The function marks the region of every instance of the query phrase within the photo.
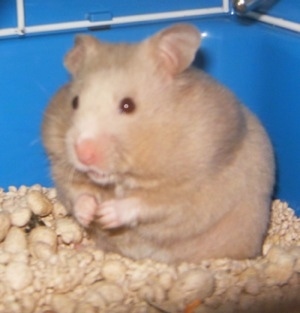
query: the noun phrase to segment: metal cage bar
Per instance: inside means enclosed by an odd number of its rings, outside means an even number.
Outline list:
[[[164,12],[160,13],[131,15],[127,16],[114,17],[110,20],[91,22],[93,21],[86,20],[39,25],[30,26],[26,26],[25,18],[26,14],[24,4],[24,0],[16,0],[16,8],[17,24],[15,28],[8,28],[0,29],[0,37],[21,36],[32,34],[49,33],[53,32],[78,30],[88,28],[115,25],[129,24],[141,22],[159,21],[202,16],[228,14],[232,13],[231,8],[231,0],[222,0],[222,6],[209,8],[185,10]],[[300,23],[294,22],[280,18],[274,17],[266,14],[262,14],[254,12],[248,12],[246,16],[257,20],[261,22],[269,24],[297,32],[300,32]]]
[[[31,26],[26,26],[25,19],[25,15],[24,0],[16,0],[17,16],[17,28],[10,28],[0,29],[0,37],[14,36],[18,35],[19,36],[31,34],[45,33],[61,31],[66,31],[77,30],[87,28],[116,25],[129,24],[133,23],[176,19],[219,14],[224,14],[229,13],[229,0],[223,0],[222,6],[218,7],[199,9],[183,10],[149,14],[143,14],[124,16],[116,17],[109,20],[93,22],[86,20],[48,24]]]

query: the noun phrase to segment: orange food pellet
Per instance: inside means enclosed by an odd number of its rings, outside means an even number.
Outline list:
[[[194,313],[194,310],[201,305],[201,301],[198,299],[194,301],[187,305],[187,306],[184,311],[184,313]]]

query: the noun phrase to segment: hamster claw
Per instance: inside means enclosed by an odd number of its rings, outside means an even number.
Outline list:
[[[79,196],[74,205],[73,209],[75,217],[80,224],[85,227],[88,227],[90,223],[94,220],[95,213],[97,209],[97,203],[94,197],[90,195],[84,194],[80,196]]]
[[[109,201],[102,203],[100,211],[97,215],[98,217],[97,221],[101,224],[103,229],[110,229],[117,228],[121,226],[122,226],[122,222],[118,213],[117,212],[116,205],[114,200],[110,201]]]
[[[132,198],[128,198],[126,199],[114,200],[110,200],[103,203],[99,208],[97,215],[97,221],[101,224],[103,229],[111,229],[125,226],[129,226],[133,227],[137,224],[137,220],[139,208],[138,204],[136,199]]]

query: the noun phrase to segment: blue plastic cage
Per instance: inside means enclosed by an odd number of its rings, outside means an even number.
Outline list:
[[[231,1],[214,0],[158,1],[130,0],[125,1],[61,0],[42,1],[38,0],[1,0],[0,5],[1,16],[0,21],[0,129],[1,133],[0,174],[0,187],[40,184],[46,186],[52,186],[48,162],[41,144],[40,126],[44,110],[50,98],[58,88],[68,80],[68,75],[62,64],[63,57],[73,44],[75,33],[91,33],[101,39],[111,41],[138,41],[171,24],[180,21],[192,23],[202,31],[203,39],[196,64],[233,90],[244,103],[259,116],[271,137],[275,149],[277,164],[277,181],[275,197],[287,201],[300,214],[300,46],[300,2],[296,0],[272,1],[272,6],[264,6],[243,16],[233,14]]]

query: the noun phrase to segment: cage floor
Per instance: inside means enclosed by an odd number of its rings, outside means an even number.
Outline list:
[[[273,202],[271,218],[268,234],[263,247],[263,255],[257,259],[237,261],[228,259],[206,260],[198,264],[167,265],[149,260],[133,261],[116,254],[105,253],[96,248],[83,229],[68,216],[66,210],[56,199],[55,189],[47,189],[37,185],[30,188],[23,186],[19,188],[12,187],[6,192],[0,189],[0,313],[83,313],[110,312],[114,313],[179,312],[187,313],[240,312],[284,312],[295,313],[300,312],[300,220],[286,203],[277,200]]]

